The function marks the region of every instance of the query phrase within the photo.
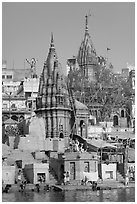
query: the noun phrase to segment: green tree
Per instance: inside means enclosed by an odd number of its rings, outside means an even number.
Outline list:
[[[85,103],[89,108],[91,104],[96,103],[100,104],[102,106],[101,115],[101,120],[105,120],[105,119],[110,117],[112,110],[115,108],[125,107],[127,111],[127,115],[130,115],[130,110],[132,93],[132,89],[129,82],[124,78],[121,77],[123,76],[116,77],[114,73],[113,72],[113,65],[110,63],[105,62],[98,64],[96,67],[95,74],[96,80],[95,82],[91,82],[86,79],[83,75],[81,70],[77,68],[78,69],[71,69],[68,75],[68,77],[69,87],[74,90],[73,91],[75,95],[76,98],[83,103]]]

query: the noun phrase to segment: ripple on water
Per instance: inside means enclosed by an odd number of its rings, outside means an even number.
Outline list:
[[[32,191],[21,193],[22,192],[7,193],[9,194],[3,193],[2,196],[2,201],[5,202],[85,202],[83,201],[92,202],[135,202],[135,188],[128,188],[126,189],[119,189],[100,191],[84,191],[78,190],[74,191],[58,192],[50,191],[52,192],[38,192],[40,193],[34,192],[30,192]]]

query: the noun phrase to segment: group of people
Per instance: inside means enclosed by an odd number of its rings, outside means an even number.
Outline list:
[[[129,180],[130,180],[134,181],[135,179],[135,166],[130,166],[129,169]]]
[[[77,140],[79,139],[74,140],[70,139],[70,144],[69,142],[70,147],[70,150],[73,152],[82,152],[86,151],[84,144],[85,143],[81,143]]]
[[[92,183],[90,180],[90,183],[92,184],[92,188],[93,192],[95,190],[97,190],[97,182],[93,181]],[[85,178],[81,180],[81,185],[87,185],[88,181],[88,179],[85,175]]]
[[[127,171],[125,177],[125,185],[128,186],[130,180],[131,181],[135,181],[135,166],[130,166]]]
[[[70,183],[70,176],[68,171],[66,172],[64,172],[64,185],[66,185]]]
[[[125,176],[125,185],[128,186],[129,182],[129,176],[128,171]]]
[[[27,182],[25,181],[27,180],[23,179],[22,173],[21,169],[19,169],[17,179],[17,183],[19,186],[21,190],[21,191],[25,191],[24,190],[26,187]]]

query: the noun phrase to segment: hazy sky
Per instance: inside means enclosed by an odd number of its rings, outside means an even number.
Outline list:
[[[65,69],[66,65],[66,60],[74,55],[77,55],[82,40],[84,36],[85,26],[85,16],[90,10],[91,16],[89,19],[89,31],[95,48],[98,55],[106,56],[106,49],[108,46],[111,50],[109,51],[108,58],[114,66],[114,71],[121,71],[121,69],[126,67],[127,62],[133,65],[135,64],[135,4],[132,2],[113,2],[100,2],[75,2],[46,2],[38,3],[34,2],[28,3],[9,2],[11,3],[2,3],[2,55],[3,59],[7,60],[7,64],[8,68],[13,68],[13,63],[15,68],[24,68],[24,62],[26,58],[30,59],[34,57],[38,60],[37,65],[37,73],[40,74],[42,70],[44,61],[46,60],[50,44],[51,32],[54,34],[54,41],[59,61],[61,62],[63,68]],[[29,67],[27,63],[25,63],[25,68]]]

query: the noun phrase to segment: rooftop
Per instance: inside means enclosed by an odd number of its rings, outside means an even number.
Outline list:
[[[81,110],[88,110],[88,107],[82,103],[77,100],[75,100],[76,109]]]

